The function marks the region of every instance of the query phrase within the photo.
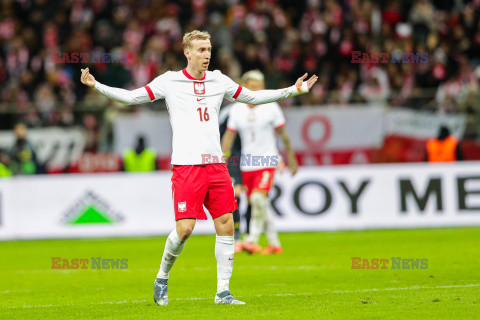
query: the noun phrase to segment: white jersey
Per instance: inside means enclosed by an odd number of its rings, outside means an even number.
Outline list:
[[[203,79],[195,79],[184,70],[176,72],[167,72],[157,77],[149,84],[145,88],[149,94],[151,100],[165,99],[169,113],[172,130],[172,154],[171,163],[175,165],[193,165],[211,163],[220,163],[225,162],[221,148],[218,117],[220,107],[225,97],[231,101],[237,98],[243,88],[219,71],[206,71]]]
[[[241,171],[253,171],[262,169],[275,167],[278,165],[279,157],[276,141],[276,130],[285,125],[286,121],[279,105],[275,102],[252,107],[243,103],[234,103],[231,109],[227,126],[227,130],[231,130],[240,134],[242,155],[240,161],[240,165]]]
[[[132,90],[110,87],[95,81],[94,89],[103,94],[109,98],[125,104],[138,104],[165,98],[170,117],[170,121],[173,133],[172,144],[172,158],[171,163],[175,165],[194,165],[225,162],[221,150],[218,119],[219,109],[223,99],[258,105],[271,102],[309,92],[307,82],[303,82],[301,87],[292,86],[285,89],[252,91],[237,84],[219,71],[206,71],[203,79],[195,79],[184,70],[176,72],[167,72],[157,77],[147,86]]]

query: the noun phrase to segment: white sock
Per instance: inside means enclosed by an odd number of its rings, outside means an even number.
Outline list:
[[[217,262],[217,293],[220,293],[224,291],[229,290],[229,281],[231,277],[233,269],[234,255],[234,236],[220,236],[216,235],[215,251],[215,255]]]
[[[257,244],[263,231],[264,231],[266,210],[268,199],[265,195],[259,192],[255,192],[250,195],[250,200],[252,207],[252,215],[250,223],[250,232],[247,238],[247,242],[251,242]]]
[[[177,233],[175,228],[169,235],[166,242],[164,251],[159,271],[156,278],[167,279],[169,278],[169,273],[175,262],[177,258],[183,249],[187,240],[183,241]]]
[[[270,245],[276,247],[281,247],[281,245],[275,225],[274,220],[274,213],[269,200],[267,206],[266,210],[265,227],[265,232],[267,240],[269,244]]]

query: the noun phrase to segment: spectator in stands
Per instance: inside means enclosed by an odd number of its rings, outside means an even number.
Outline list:
[[[466,125],[464,137],[467,138],[476,138],[478,142],[480,139],[480,67],[477,67],[473,74],[473,80],[468,84],[468,88],[466,90],[466,96],[464,100],[458,104],[458,110],[462,113],[466,114]]]
[[[460,145],[455,137],[450,134],[450,130],[445,126],[441,126],[439,130],[438,138],[433,138],[429,140],[426,145],[425,161],[430,162],[446,162],[463,161],[463,155],[461,150]]]
[[[386,107],[387,105],[387,99],[390,93],[389,82],[386,72],[380,68],[376,68],[376,69],[369,73],[365,77],[365,82],[360,86],[359,90],[361,95],[371,106]]]
[[[12,161],[12,170],[15,175],[32,175],[37,173],[37,169],[39,165],[37,160],[37,156],[35,151],[31,143],[27,140],[27,136],[28,130],[24,123],[18,123],[14,126],[15,142],[10,152],[10,157]]]
[[[156,157],[156,151],[152,148],[146,148],[145,138],[142,136],[138,136],[136,145],[134,149],[130,149],[125,150],[123,157],[123,163],[124,171],[129,172],[148,172],[157,170]]]
[[[128,64],[86,63],[98,71],[99,79],[116,86],[134,88],[139,83],[146,83],[167,70],[178,70],[182,68],[183,51],[180,39],[186,29],[196,27],[211,31],[219,51],[211,66],[236,79],[247,69],[258,68],[266,74],[267,86],[274,89],[296,80],[299,69],[322,75],[320,83],[312,94],[280,101],[282,107],[295,105],[367,103],[371,105],[391,105],[421,109],[428,106],[439,112],[468,113],[467,133],[477,121],[470,115],[479,104],[472,104],[476,92],[460,69],[480,65],[480,1],[419,0],[415,1],[332,0],[278,1],[159,1],[145,0],[139,4],[129,1],[43,1],[19,0],[2,2],[0,6],[0,129],[10,129],[15,120],[20,120],[32,127],[82,124],[88,131],[88,149],[93,152],[97,150],[99,135],[95,133],[94,119],[86,113],[103,110],[106,98],[80,85],[77,65],[66,61],[54,62],[51,54],[56,51],[71,57],[71,53],[98,51],[107,53],[128,52]],[[403,64],[386,72],[391,63],[351,63],[351,50],[366,53],[389,53],[394,51],[429,54],[427,63]],[[457,61],[459,55],[468,58],[462,62]],[[160,102],[149,107],[156,108],[164,105]],[[342,64],[346,65],[345,72],[341,72]]]

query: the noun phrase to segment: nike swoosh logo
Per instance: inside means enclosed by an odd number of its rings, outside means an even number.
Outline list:
[[[206,98],[197,98],[197,102],[200,101],[204,100]]]
[[[230,261],[235,259],[233,258],[229,258]]]
[[[171,259],[164,258],[165,261],[169,261]]]

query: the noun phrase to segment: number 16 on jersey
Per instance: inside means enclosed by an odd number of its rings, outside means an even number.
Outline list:
[[[202,108],[200,107],[196,110],[199,112],[200,120],[201,122],[205,121],[209,121],[208,107],[205,107],[205,109],[202,115]]]

